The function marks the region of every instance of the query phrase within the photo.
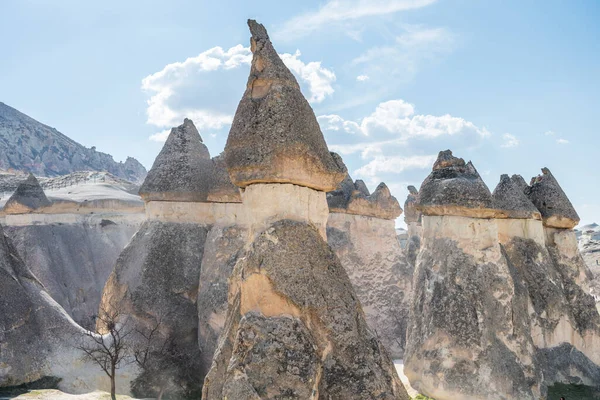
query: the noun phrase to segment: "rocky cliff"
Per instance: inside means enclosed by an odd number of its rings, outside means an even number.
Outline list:
[[[544,397],[548,386],[556,382],[596,385],[600,383],[598,348],[600,336],[600,319],[591,296],[586,293],[590,276],[577,249],[574,230],[569,229],[577,223],[577,215],[563,191],[547,169],[528,186],[520,176],[503,175],[493,194],[489,192],[473,165],[445,151],[440,153],[431,173],[423,183],[415,205],[422,214],[422,240],[413,281],[414,294],[411,308],[405,364],[405,371],[415,388],[437,399],[465,398],[474,399],[531,399]]]
[[[30,172],[39,176],[55,176],[68,174],[72,172],[85,170],[106,171],[132,182],[142,182],[146,174],[145,168],[136,160],[130,157],[124,162],[115,162],[111,155],[96,151],[94,147],[87,148],[69,138],[58,131],[35,120],[7,105],[0,102],[0,169],[6,170],[10,169]]]

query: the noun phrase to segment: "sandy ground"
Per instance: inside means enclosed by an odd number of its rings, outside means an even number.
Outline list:
[[[60,391],[47,389],[48,390],[34,390],[30,392],[13,398],[13,399],[26,400],[110,400],[110,394],[106,392],[97,391],[90,393],[77,395],[67,394]],[[117,400],[128,400],[132,399],[131,397],[122,395],[117,395]]]

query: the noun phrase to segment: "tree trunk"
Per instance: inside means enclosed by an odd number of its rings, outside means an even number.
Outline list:
[[[111,374],[110,378],[111,382],[111,398],[112,400],[116,400],[116,393],[115,374],[115,364],[111,365]]]
[[[162,399],[165,389],[164,387],[161,387],[159,392],[157,400],[162,400]]]

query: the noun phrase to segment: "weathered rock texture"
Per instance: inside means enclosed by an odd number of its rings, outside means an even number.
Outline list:
[[[68,223],[59,222],[46,224],[5,226],[5,232],[11,239],[26,265],[45,287],[54,300],[61,305],[75,321],[89,329],[93,328],[90,324],[92,316],[97,315],[102,291],[118,257],[140,225],[139,219],[128,219],[118,215],[101,217],[90,216]]]
[[[348,174],[335,191],[326,194],[330,212],[327,224],[327,241],[336,254],[348,274],[362,307],[369,325],[394,358],[402,358],[404,348],[413,270],[407,263],[396,236],[394,219],[402,212],[398,202],[390,193],[386,185],[382,182],[372,196],[363,181],[358,180],[354,183]]]
[[[408,397],[385,350],[367,326],[362,309],[346,272],[325,240],[325,224],[328,212],[325,193],[316,189],[333,190],[346,174],[341,160],[330,155],[309,105],[302,96],[295,80],[275,52],[262,25],[249,21],[252,36],[251,47],[254,53],[249,86],[239,106],[225,151],[228,169],[235,185],[247,186],[242,196],[248,217],[248,235],[243,253],[235,265],[229,286],[227,318],[211,368],[204,382],[203,399],[394,399]],[[263,205],[259,201],[266,192],[273,193],[273,200]],[[280,203],[287,199],[289,213]]]
[[[138,161],[130,157],[124,162],[115,162],[111,155],[96,151],[95,147],[87,148],[67,137],[55,129],[45,125],[12,108],[5,104],[0,102],[0,169],[6,170],[10,169],[34,173],[38,176],[56,176],[68,174],[77,171],[107,171],[115,175],[133,182],[141,183],[146,175],[146,170]]]
[[[368,189],[362,180],[357,180],[354,184],[348,174],[346,177],[338,186],[334,191],[327,193],[327,200],[330,212],[370,216],[383,219],[395,219],[403,212],[396,198],[392,196],[387,186],[383,182],[379,184],[373,194],[370,194]]]
[[[7,214],[22,214],[32,212],[40,208],[50,206],[51,204],[44,192],[38,181],[33,174],[29,174],[28,178],[24,181],[20,183],[16,190],[6,203],[4,207],[3,212]]]
[[[186,118],[183,124],[171,130],[169,136],[140,189],[139,193],[145,201],[159,200],[170,201],[182,201],[198,202],[207,201],[213,173],[213,166],[208,149],[203,143],[199,133],[191,120]]]
[[[526,193],[530,200],[539,210],[543,218],[544,225],[549,227],[570,229],[575,227],[579,222],[580,218],[566,195],[548,168],[542,168],[542,175],[532,178],[530,187],[526,189]]]
[[[416,205],[418,197],[418,190],[412,185],[408,187],[409,193],[405,202],[404,213],[404,219],[407,226],[407,242],[404,250],[408,264],[414,269],[417,255],[420,249],[422,230],[422,216]]]
[[[98,389],[107,390],[111,384],[99,367],[91,363],[82,361],[82,353],[73,346],[80,340],[86,340],[84,332],[48,294],[43,286],[29,270],[19,256],[17,251],[0,227],[0,388],[14,386],[39,380],[44,377],[52,377],[60,379],[59,388],[70,393],[85,393]],[[120,371],[117,379],[119,393],[129,393],[130,367]]]
[[[253,183],[265,182],[276,183],[291,183],[324,191],[333,191],[346,172],[339,158],[330,154],[313,111],[301,92],[296,79],[284,64],[273,47],[264,26],[250,20],[252,60],[252,64],[246,90],[238,106],[227,141],[225,157],[232,182],[239,187],[245,187]]]
[[[555,382],[582,383],[597,386],[600,382],[599,353],[600,319],[592,298],[584,290],[589,276],[577,250],[574,231],[544,227],[537,214],[521,195],[528,190],[521,177],[502,176],[500,183],[494,192],[493,201],[498,210],[481,214],[481,204],[488,205],[490,198],[477,179],[472,179],[470,188],[466,179],[460,187],[454,182],[435,182],[438,187],[459,187],[460,191],[451,191],[453,200],[476,211],[472,216],[438,215],[440,209],[421,207],[422,186],[417,204],[423,211],[423,241],[417,260],[413,284],[414,292],[411,310],[404,371],[411,380],[411,385],[422,392],[439,400],[458,398],[481,399],[533,399],[545,396],[547,387]],[[434,177],[451,180],[462,179],[456,172],[456,166],[464,165],[443,151],[423,186],[430,184]],[[434,203],[443,204],[451,214],[453,205],[439,197]]]

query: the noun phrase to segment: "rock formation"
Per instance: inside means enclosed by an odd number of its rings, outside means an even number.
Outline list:
[[[579,222],[579,217],[577,213],[566,195],[548,168],[542,168],[542,175],[532,178],[530,187],[526,189],[526,194],[542,215],[544,225],[548,227],[573,229]]]
[[[0,228],[0,388],[11,387],[44,379],[58,385],[60,389],[70,393],[84,393],[99,389],[107,390],[110,386],[107,378],[98,366],[82,360],[83,354],[73,346],[80,340],[86,340],[84,332],[48,294],[44,287],[24,264],[11,242]],[[129,368],[120,371],[117,381],[119,392],[125,393],[129,392],[128,384]]]
[[[230,281],[227,318],[211,368],[204,382],[203,399],[243,399],[310,398],[349,399],[376,398],[385,399],[408,398],[385,351],[366,324],[362,310],[346,273],[324,238],[328,209],[324,190],[333,190],[346,174],[340,160],[329,153],[312,110],[300,92],[297,82],[278,57],[263,26],[250,19],[251,47],[254,54],[248,86],[237,110],[225,151],[227,167],[234,183],[245,188],[242,198],[247,213],[249,232],[243,256],[238,258]]]
[[[417,258],[404,371],[411,380],[411,385],[422,392],[439,400],[457,398],[486,399],[530,399],[543,397],[548,386],[556,382],[595,384],[600,382],[598,352],[599,316],[592,299],[582,288],[587,278],[585,267],[577,251],[574,231],[542,225],[541,219],[553,225],[574,219],[575,211],[566,207],[549,213],[536,207],[527,199],[534,197],[539,204],[557,204],[555,194],[546,201],[543,197],[544,188],[528,188],[520,176],[503,175],[492,196],[473,166],[445,151],[441,152],[431,174],[424,181],[417,199],[417,209],[422,212],[423,235],[421,249]],[[557,193],[564,193],[552,177],[551,183]],[[560,204],[567,204],[565,195]]]
[[[407,242],[405,250],[406,258],[410,265],[414,268],[416,260],[416,258],[420,248],[422,231],[421,217],[421,213],[416,206],[418,195],[418,191],[414,186],[410,185],[408,188],[409,193],[405,202],[404,211],[405,215],[404,219],[407,226]]]
[[[45,125],[12,108],[5,104],[0,102],[0,169],[6,170],[11,169],[30,172],[40,176],[55,176],[64,175],[77,171],[106,171],[135,183],[141,183],[146,175],[146,169],[135,159],[130,157],[124,162],[115,162],[111,155],[96,151],[95,147],[87,148],[67,137],[55,129]]]
[[[44,192],[38,181],[33,174],[29,174],[28,178],[24,181],[20,183],[16,190],[6,203],[2,211],[6,214],[21,214],[33,212],[40,208],[50,206],[51,204]]]
[[[382,182],[372,195],[361,179],[353,183],[348,174],[335,191],[327,193],[330,214],[327,224],[327,240],[348,274],[365,314],[367,322],[372,330],[376,331],[378,337],[394,358],[402,358],[404,348],[413,270],[407,263],[403,254],[396,236],[394,219],[400,215],[402,211],[397,200],[391,195],[386,185]]]

